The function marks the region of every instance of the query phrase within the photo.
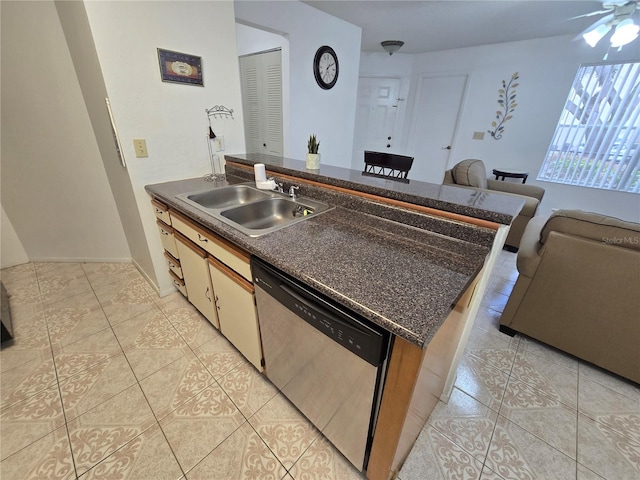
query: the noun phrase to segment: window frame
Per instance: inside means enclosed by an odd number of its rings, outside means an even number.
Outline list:
[[[636,60],[622,62],[602,62],[581,64],[576,73],[547,151],[538,173],[537,180],[547,182],[634,193],[640,193],[640,62]]]

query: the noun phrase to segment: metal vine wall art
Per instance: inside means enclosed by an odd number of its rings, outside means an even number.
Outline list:
[[[496,118],[492,123],[493,130],[488,130],[488,133],[496,140],[501,139],[504,131],[504,124],[514,116],[512,114],[517,106],[516,99],[516,94],[515,90],[519,83],[513,83],[520,78],[518,72],[515,72],[508,83],[504,79],[502,82],[502,88],[498,89],[499,96],[497,101],[500,109],[496,111]]]

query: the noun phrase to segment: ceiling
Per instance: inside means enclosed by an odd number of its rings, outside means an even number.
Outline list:
[[[602,2],[586,0],[513,0],[491,1],[480,0],[462,1],[453,0],[430,1],[310,0],[304,3],[362,28],[362,52],[382,52],[381,40],[401,40],[405,42],[400,53],[419,53],[569,34],[577,35],[603,15],[569,20],[573,17],[602,9]]]

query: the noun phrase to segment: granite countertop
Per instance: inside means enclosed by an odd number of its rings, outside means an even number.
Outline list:
[[[510,225],[525,204],[524,199],[485,190],[481,192],[475,189],[451,185],[436,184],[412,180],[407,183],[364,175],[362,171],[321,164],[319,171],[307,170],[304,161],[259,153],[257,154],[244,154],[224,155],[227,160],[251,166],[257,163],[264,163],[268,171],[293,175],[306,179],[407,202],[506,225]]]
[[[481,234],[473,241],[465,241],[400,223],[342,206],[264,236],[252,238],[177,198],[179,194],[205,190],[243,182],[247,179],[227,174],[228,181],[208,182],[201,178],[182,180],[145,186],[148,193],[247,251],[294,277],[347,308],[356,312],[376,324],[422,348],[426,346],[450,312],[453,306],[482,267],[490,248],[490,240],[485,229],[478,227],[466,227]]]

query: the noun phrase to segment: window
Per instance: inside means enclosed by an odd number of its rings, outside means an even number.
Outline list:
[[[640,63],[606,63],[583,65],[578,70],[546,156],[538,175],[538,180],[603,189],[640,193]]]

